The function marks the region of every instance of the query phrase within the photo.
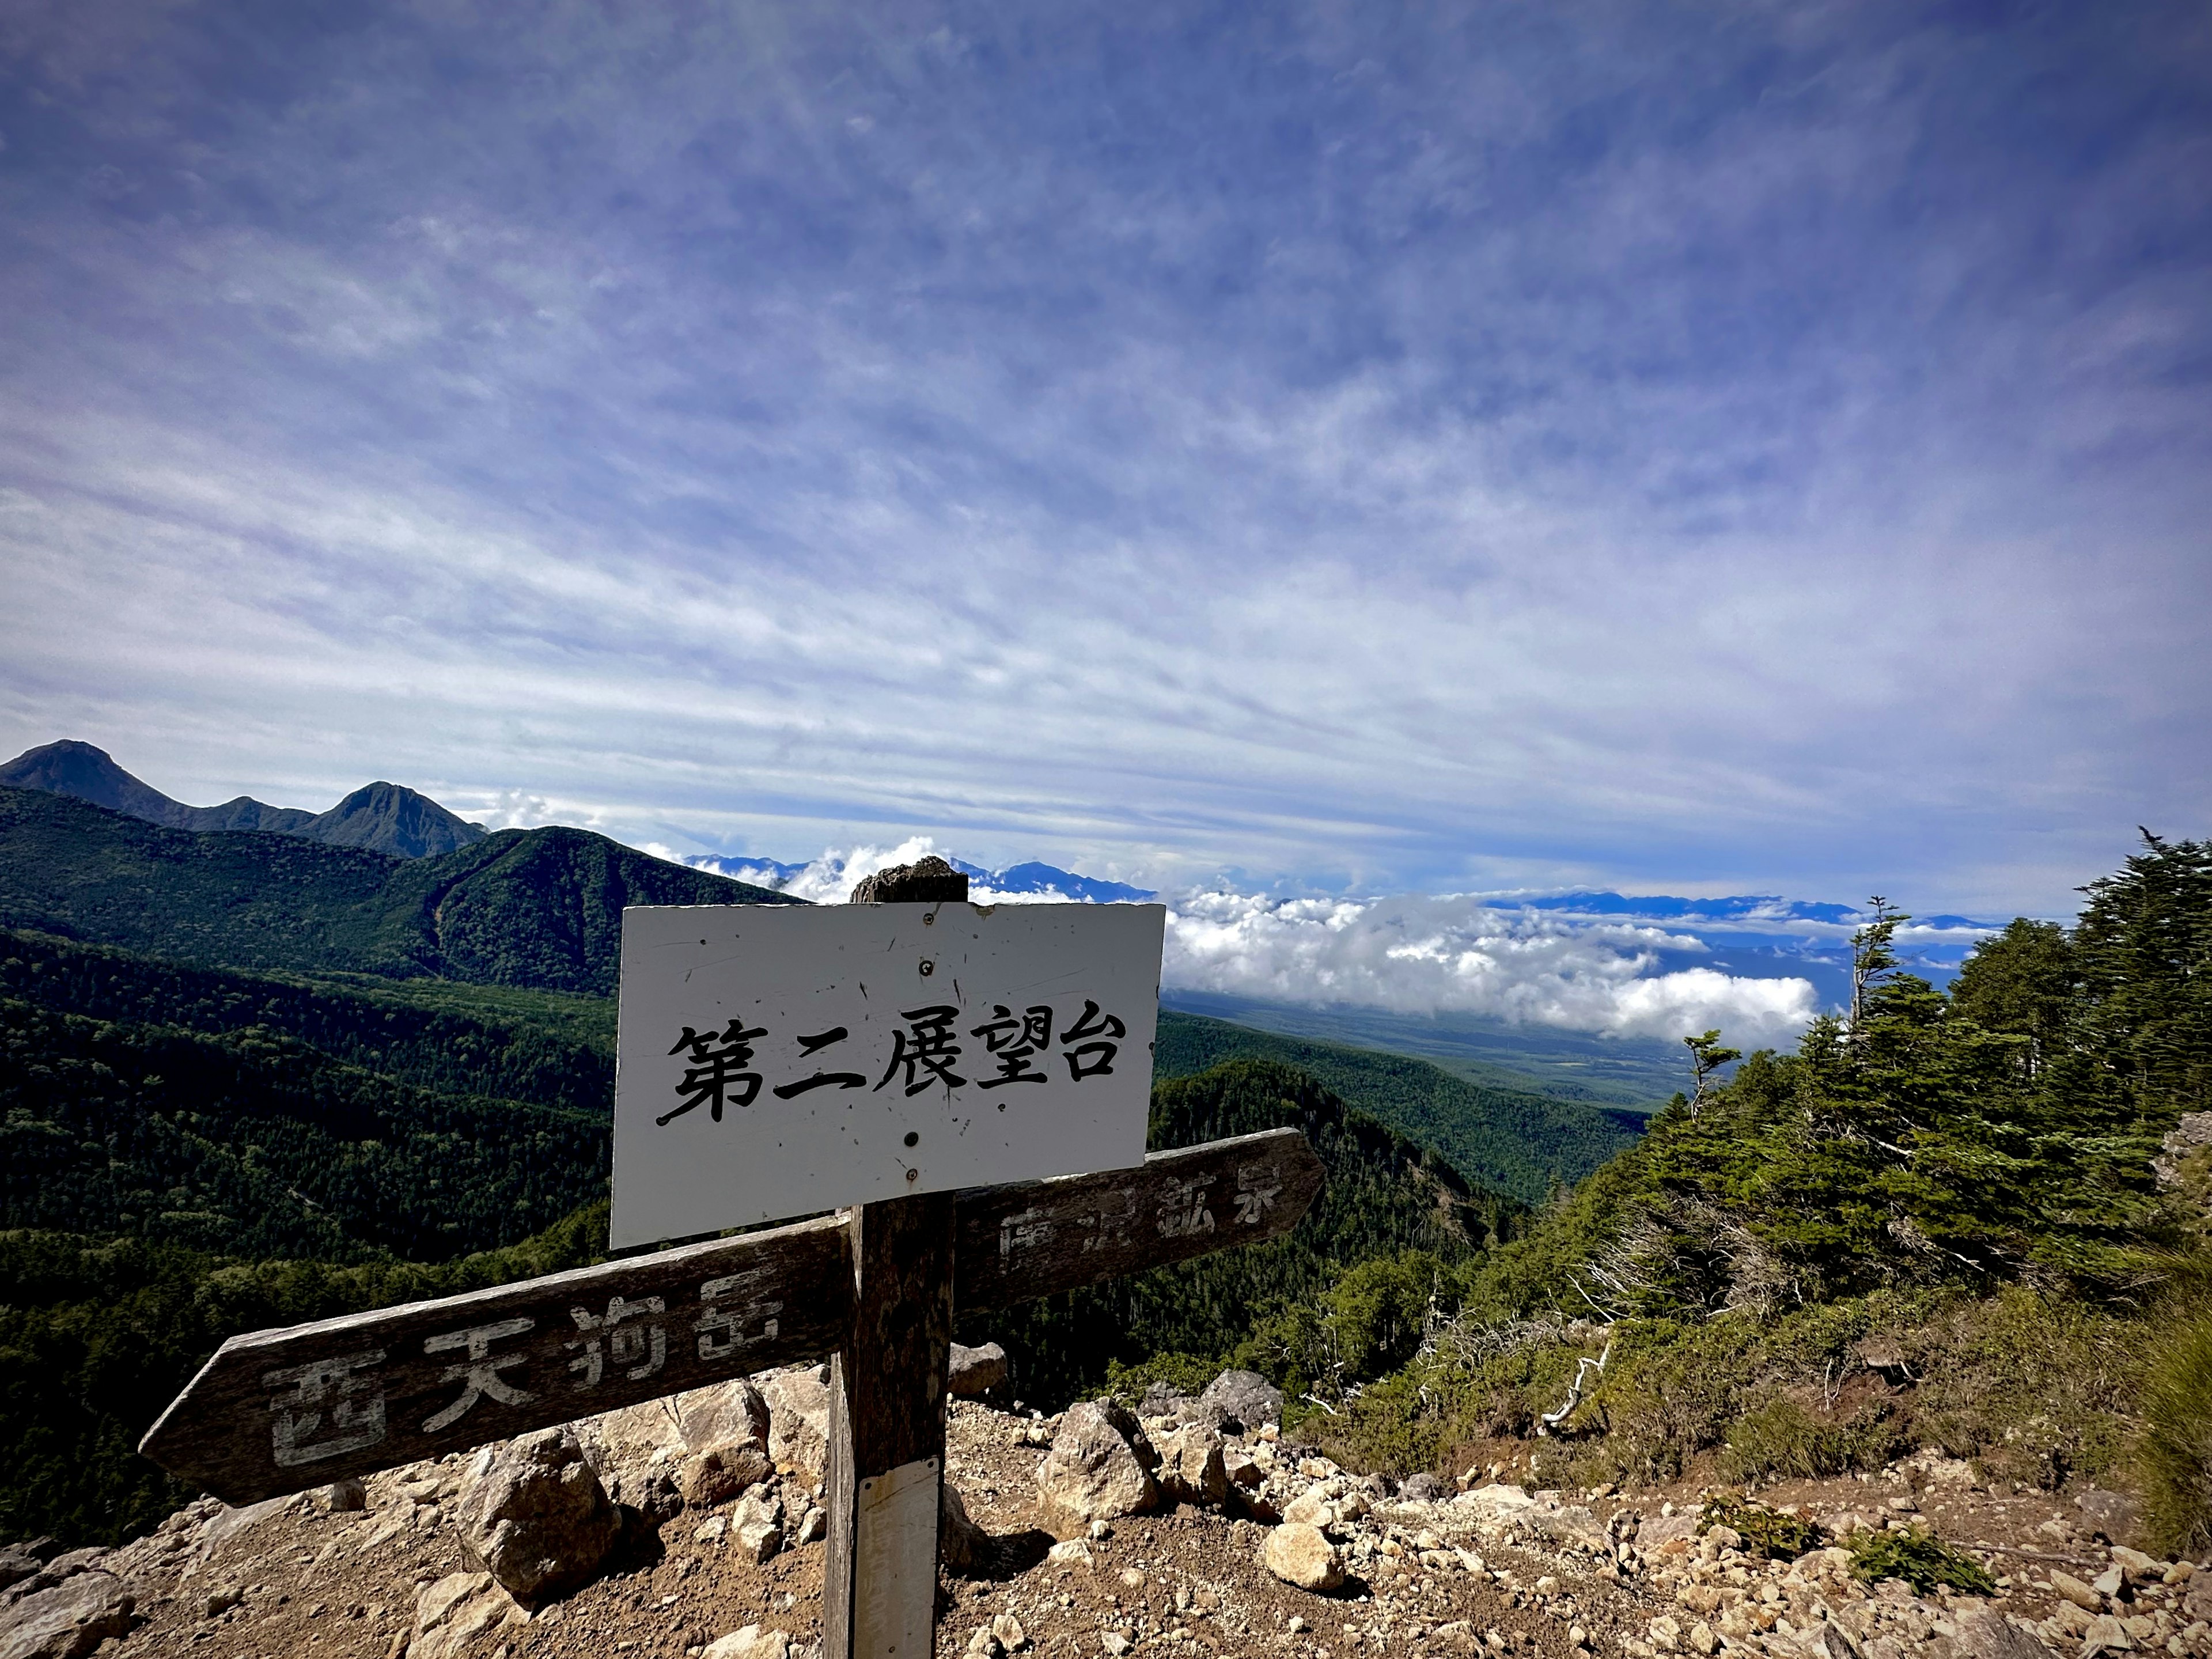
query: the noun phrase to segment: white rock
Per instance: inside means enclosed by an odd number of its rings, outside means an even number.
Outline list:
[[[1050,1451],[1037,1468],[1041,1518],[1046,1528],[1062,1540],[1079,1535],[1096,1522],[1152,1511],[1159,1506],[1160,1491],[1152,1470],[1158,1457],[1135,1419],[1123,1408],[1109,1401],[1080,1402],[1066,1412]]]
[[[22,1595],[0,1610],[0,1653],[7,1659],[82,1659],[111,1637],[120,1640],[131,1629],[135,1597],[112,1573],[97,1570],[70,1572],[58,1583]]]
[[[783,1548],[783,1505],[770,1488],[762,1486],[749,1490],[731,1516],[732,1544],[742,1559],[757,1563],[769,1559]]]
[[[770,1412],[769,1455],[778,1464],[797,1467],[819,1480],[826,1466],[830,1405],[827,1367],[818,1365],[773,1374],[761,1381],[761,1392]]]
[[[1262,1551],[1262,1563],[1273,1576],[1297,1587],[1316,1592],[1325,1592],[1338,1588],[1343,1582],[1343,1565],[1339,1552],[1320,1529],[1310,1524],[1286,1522],[1268,1532]]]
[[[951,1395],[958,1398],[976,1398],[1005,1383],[1008,1370],[1007,1355],[1002,1346],[994,1342],[971,1348],[957,1343],[951,1344],[948,1372],[948,1388]]]
[[[527,1615],[487,1572],[451,1574],[425,1587],[417,1597],[413,1632],[406,1650],[408,1659],[459,1659],[482,1635],[504,1626],[526,1623]]]
[[[593,1577],[614,1546],[621,1521],[573,1434],[561,1428],[542,1431],[489,1449],[473,1464],[457,1504],[459,1541],[464,1562],[476,1571],[488,1572],[517,1601],[530,1606],[561,1597]]]
[[[758,1625],[749,1625],[716,1639],[705,1649],[700,1659],[788,1659],[791,1650],[791,1637],[781,1629],[764,1630]]]
[[[2019,1628],[2000,1613],[1984,1607],[1960,1613],[1954,1621],[1954,1648],[1960,1659],[2051,1659],[2050,1650],[2037,1638]]]
[[[1209,1507],[1218,1506],[1226,1498],[1228,1484],[1222,1436],[1202,1423],[1192,1422],[1176,1429],[1155,1443],[1159,1462],[1154,1474],[1163,1494],[1168,1501]]]

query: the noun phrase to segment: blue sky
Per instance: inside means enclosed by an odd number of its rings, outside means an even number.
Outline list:
[[[921,835],[987,865],[1032,858],[1142,883],[1382,894],[1569,886],[1854,901],[1878,890],[1920,911],[2063,914],[2146,824],[2174,836],[2212,830],[2212,11],[2174,4],[1307,8],[18,4],[0,27],[0,747],[83,737],[178,798],[322,805],[371,776],[409,782],[492,823],[584,822],[640,844],[788,860]]]

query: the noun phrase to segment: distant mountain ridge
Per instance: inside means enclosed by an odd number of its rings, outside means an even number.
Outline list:
[[[313,973],[351,972],[608,995],[617,986],[622,908],[635,904],[794,903],[803,901],[664,861],[583,830],[503,830],[443,855],[414,859],[282,836],[173,830],[66,795],[0,787],[0,922],[191,963]]]
[[[1088,902],[1147,902],[1158,897],[1155,891],[1108,879],[1089,877],[1033,860],[994,871],[954,858],[946,859],[951,866],[968,877],[977,896],[996,894],[1036,895]],[[811,863],[784,863],[771,859],[696,855],[684,860],[690,866],[777,890],[784,889],[817,867]],[[828,867],[842,874],[842,861],[832,860]]]
[[[82,741],[67,739],[31,749],[0,767],[0,785],[68,796],[171,829],[195,832],[250,832],[278,834],[407,858],[435,857],[483,841],[490,833],[483,825],[466,822],[416,790],[380,781],[356,789],[325,813],[273,806],[244,795],[214,807],[194,807],[175,800],[127,772],[104,750]]]

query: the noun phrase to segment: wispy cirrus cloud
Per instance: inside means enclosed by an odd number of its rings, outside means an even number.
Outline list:
[[[789,8],[606,13],[555,5],[236,15],[210,6],[16,7],[0,30],[0,723],[18,744],[84,735],[180,795],[316,799],[394,775],[481,814],[536,799],[637,842],[772,856],[930,836],[992,860],[1037,856],[1164,886],[1238,872],[1353,893],[1589,883],[1906,895],[1923,908],[2061,909],[2142,821],[2187,831],[2212,807],[2203,610],[2212,50],[2187,12],[1609,7],[1575,21],[1514,4],[1417,21],[1327,11]]]

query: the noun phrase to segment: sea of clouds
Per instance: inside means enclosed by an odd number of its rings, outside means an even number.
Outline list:
[[[1711,953],[1696,933],[1628,918],[1594,917],[1526,908],[1491,895],[1402,896],[1380,898],[1288,896],[1217,887],[1158,894],[1168,908],[1163,987],[1297,1004],[1356,1006],[1414,1014],[1468,1014],[1603,1035],[1670,1038],[1715,1028],[1758,1043],[1788,1042],[1817,1013],[1821,1000],[1810,978],[1752,975],[1680,960]],[[940,850],[931,838],[916,836],[893,846],[831,849],[803,866],[735,859],[691,859],[688,862],[819,902],[844,902],[866,875]],[[993,887],[988,873],[971,877],[970,898],[981,903],[1054,902],[1067,896],[1050,889]]]

